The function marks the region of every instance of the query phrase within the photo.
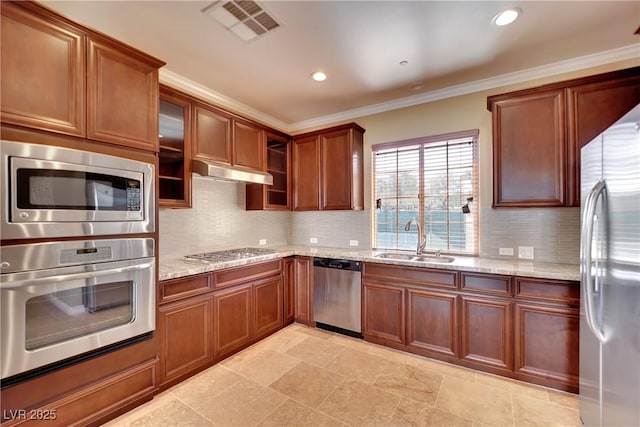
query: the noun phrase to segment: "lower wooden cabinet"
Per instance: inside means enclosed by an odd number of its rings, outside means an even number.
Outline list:
[[[443,270],[365,263],[363,271],[363,336],[365,340],[480,370],[572,392],[578,392],[579,358],[579,282],[474,273],[453,273]]]
[[[405,320],[404,289],[403,287],[374,283],[363,281],[363,319],[362,332],[365,339],[382,344],[394,346],[404,346],[405,342]]]
[[[160,306],[158,310],[157,326],[161,336],[161,345],[162,351],[160,361],[161,383],[167,382],[206,366],[213,361],[213,300],[211,293]]]
[[[471,297],[463,295],[461,299],[461,359],[474,364],[478,364],[497,369],[511,371],[513,367],[513,334],[512,321],[513,301],[499,298]]]
[[[313,317],[313,258],[305,256],[295,256],[295,321],[309,325],[314,326]]]
[[[214,301],[214,317],[213,321],[214,327],[214,357],[218,359],[242,347],[251,341],[252,335],[251,325],[252,297],[252,284],[234,287],[228,290],[216,292],[213,297]]]
[[[165,389],[203,369],[208,367],[284,326],[284,295],[282,264],[279,259],[190,276],[161,282],[159,288],[157,319],[158,333],[160,337],[160,377],[161,389]]]
[[[539,304],[515,303],[515,371],[521,379],[537,382],[541,381],[547,381],[551,384],[558,382],[577,388],[579,384],[579,333],[580,315],[578,307],[545,306]]]
[[[412,348],[419,352],[427,355],[440,354],[454,357],[458,357],[458,336],[459,332],[457,309],[457,295],[446,292],[407,288],[407,334],[406,343],[408,348]]]
[[[296,299],[295,288],[296,284],[295,265],[294,257],[289,257],[283,260],[283,309],[284,323],[287,324],[293,322],[295,318],[295,305]]]

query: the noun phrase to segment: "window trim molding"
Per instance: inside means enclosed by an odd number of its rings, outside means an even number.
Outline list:
[[[445,140],[451,140],[467,138],[472,138],[477,141],[479,134],[479,129],[471,129],[473,130],[468,130],[442,134],[409,139],[398,141],[380,143],[372,145],[372,152],[395,148],[400,148],[408,146],[438,142]]]

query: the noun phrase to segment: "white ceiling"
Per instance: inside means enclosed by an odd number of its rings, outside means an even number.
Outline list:
[[[48,1],[43,4],[76,21],[103,32],[167,62],[161,73],[161,81],[202,96],[278,128],[288,131],[422,102],[447,93],[486,89],[488,85],[531,78],[531,70],[558,71],[561,64],[579,68],[640,56],[640,36],[634,34],[640,24],[640,1],[266,1],[261,5],[282,25],[272,33],[247,43],[201,12],[214,1]],[[491,25],[491,18],[502,8],[518,6],[524,12],[518,21],[506,28]],[[309,76],[314,70],[322,70],[330,76],[324,83],[313,82]]]

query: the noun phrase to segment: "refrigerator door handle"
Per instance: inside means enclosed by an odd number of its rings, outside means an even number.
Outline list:
[[[599,342],[604,343],[607,341],[601,328],[596,325],[593,303],[594,286],[598,286],[598,277],[600,270],[599,265],[596,264],[596,278],[594,279],[591,273],[592,267],[592,244],[594,232],[594,225],[596,221],[596,211],[598,204],[598,200],[602,198],[606,214],[606,185],[605,181],[598,181],[586,198],[582,220],[580,258],[582,290],[585,304],[585,316],[588,327]]]

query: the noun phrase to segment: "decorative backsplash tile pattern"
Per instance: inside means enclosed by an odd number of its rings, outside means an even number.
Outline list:
[[[245,211],[245,184],[219,181],[193,176],[192,209],[160,209],[159,216],[160,258],[173,258],[196,253],[234,247],[259,246],[259,239],[266,239],[268,245],[288,244],[291,212],[253,211]]]
[[[370,234],[371,211],[274,212],[245,210],[245,184],[221,182],[205,178],[193,177],[193,209],[160,209],[160,257],[178,258],[188,254],[234,247],[257,246],[260,239],[267,239],[267,245],[289,244],[311,246],[310,237],[318,238],[317,246],[349,248],[350,240],[357,240],[359,249],[371,249]],[[530,246],[534,248],[534,261],[578,264],[579,258],[580,208],[491,209],[487,207],[480,210],[480,257],[510,259],[517,258],[518,246]],[[499,256],[500,247],[514,249],[514,257]]]

